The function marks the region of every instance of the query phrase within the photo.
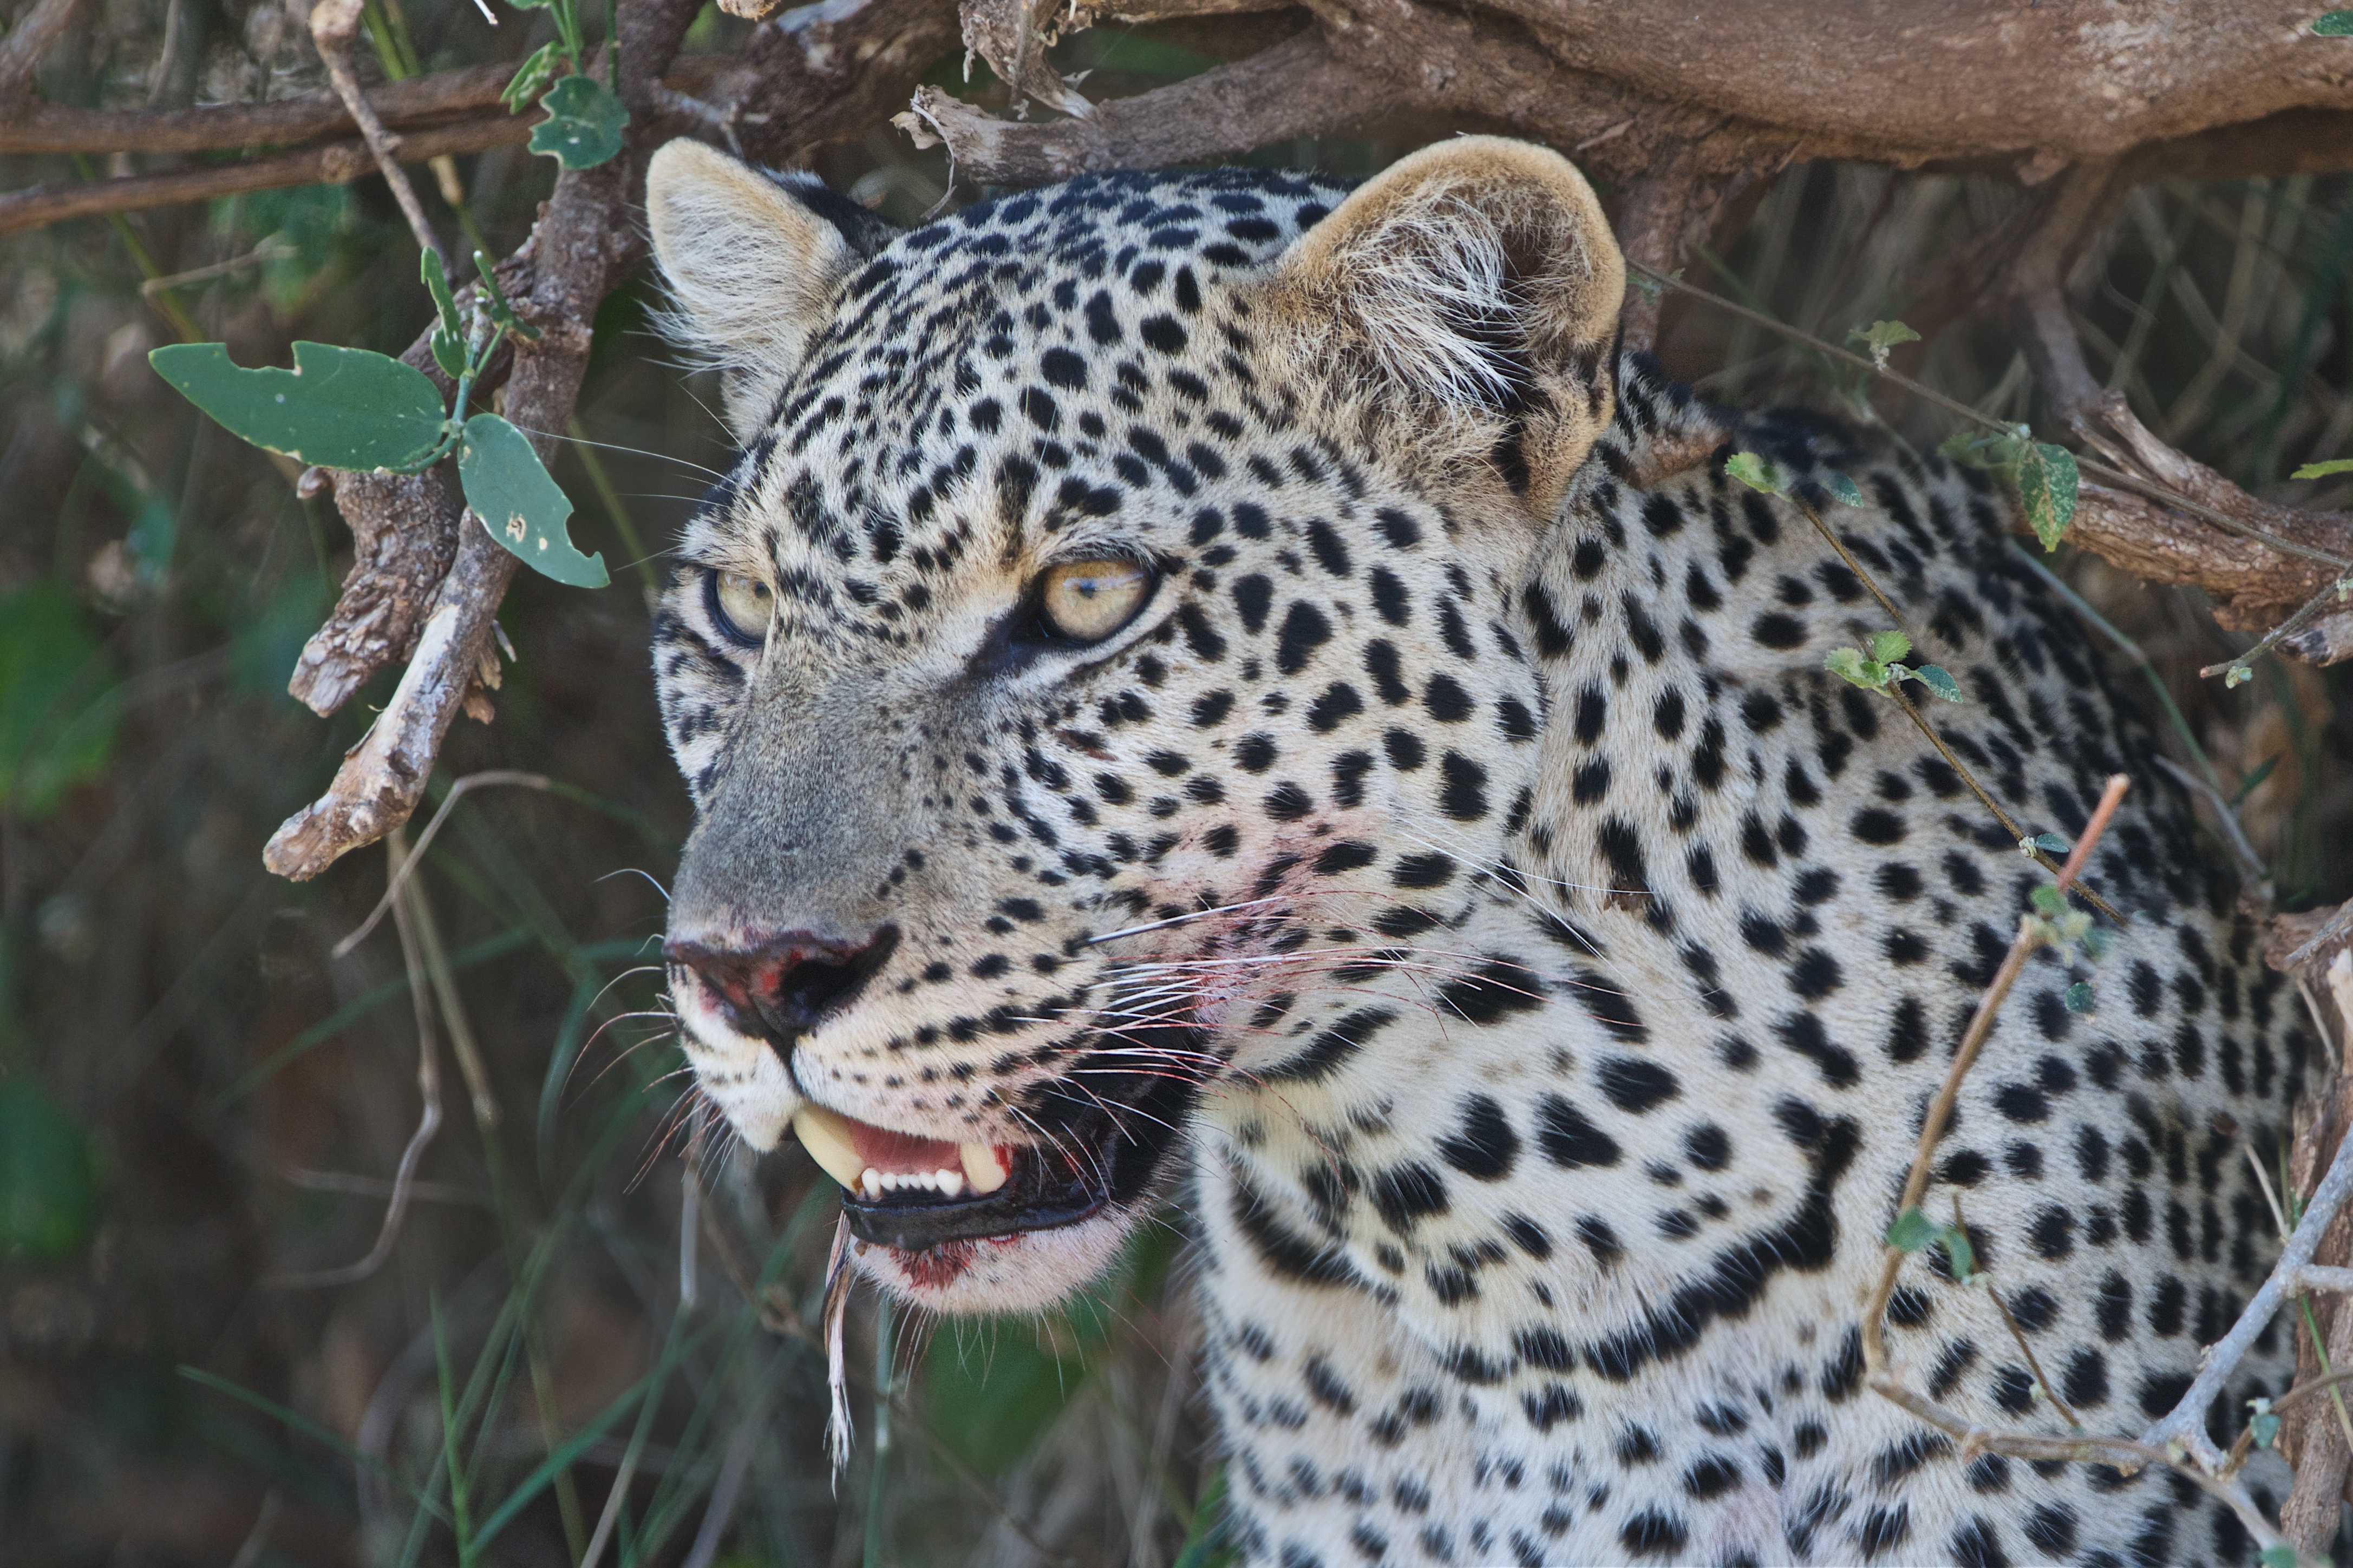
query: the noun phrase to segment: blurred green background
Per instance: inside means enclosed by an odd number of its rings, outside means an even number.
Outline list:
[[[425,856],[406,909],[414,965],[392,921],[333,958],[385,889],[387,853],[365,850],[301,887],[262,872],[261,842],[323,785],[393,676],[323,722],[282,695],[294,658],[351,560],[332,505],[296,498],[290,468],[213,428],[149,373],[146,351],[182,338],[226,340],[241,363],[282,363],[294,337],[399,352],[429,316],[410,237],[377,179],[70,223],[0,241],[0,1555],[21,1563],[571,1563],[601,1529],[605,1562],[733,1565],[1072,1562],[1203,1568],[1217,1481],[1194,1356],[1180,1216],[1172,1214],[1092,1298],[1044,1319],[945,1324],[851,1313],[857,1455],[836,1486],[823,1455],[824,1360],[813,1343],[833,1189],[795,1149],[761,1161],[699,1141],[651,967],[687,805],[659,742],[645,653],[647,595],[680,521],[727,456],[709,378],[671,365],[642,279],[608,301],[560,479],[579,507],[574,537],[614,564],[614,585],[591,595],[522,575],[501,619],[515,649],[491,726],[459,720],[432,795],[484,768],[530,769],[559,785],[469,792]],[[2260,494],[2344,507],[2353,483],[2288,484],[2293,467],[2353,451],[2353,180],[2337,177],[2141,189],[2075,276],[2073,296],[2092,365],[2160,433]],[[2236,691],[2194,675],[2253,640],[2215,632],[2196,592],[2145,586],[2063,548],[2053,564],[2147,658],[2188,716],[2176,731],[2132,680],[2181,762],[2203,748],[2290,909],[2353,891],[2346,679],[2269,660]],[[1739,196],[1686,278],[1827,337],[1915,309],[1948,255],[2016,208],[2008,180],[1797,164]],[[50,60],[51,100],[110,107],[273,97],[322,84],[297,2],[107,0]],[[1714,399],[1837,406],[1933,447],[1948,423],[1700,301],[1669,300],[1661,357]],[[1056,55],[1097,96],[1147,89],[1302,24],[1284,13],[1242,24],[1082,34]],[[1990,323],[1914,318],[1927,338],[1897,363],[2000,418],[2036,417],[2023,355]],[[381,0],[369,16],[426,69],[519,57],[548,36],[544,14],[501,9],[495,32],[470,0]],[[978,196],[884,124],[818,160],[835,185],[902,222]],[[501,254],[521,242],[554,167],[512,147],[456,161],[469,220]],[[288,1279],[368,1258],[417,1116],[420,1013],[434,1037],[443,1115],[381,1266],[334,1284]],[[1399,124],[1372,138],[1264,149],[1258,162],[1367,174],[1437,131]],[[0,159],[0,188],[100,174],[86,160]],[[997,110],[1004,92],[951,58],[931,79]],[[744,26],[706,12],[688,48],[727,50]],[[422,179],[438,224],[458,217]]]

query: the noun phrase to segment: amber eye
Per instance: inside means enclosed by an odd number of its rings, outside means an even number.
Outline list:
[[[773,594],[767,585],[746,574],[719,571],[709,575],[708,605],[712,617],[721,631],[744,646],[756,647],[764,643],[773,609]]]
[[[1043,580],[1040,611],[1047,626],[1055,635],[1079,643],[1099,642],[1122,629],[1142,607],[1150,595],[1154,576],[1147,568],[1122,558],[1066,563],[1050,569]]]

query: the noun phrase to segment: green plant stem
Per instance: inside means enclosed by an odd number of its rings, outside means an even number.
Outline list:
[[[1817,512],[1804,501],[1792,494],[1788,497],[1806,517],[1847,567],[1869,591],[1887,614],[1895,628],[1902,631],[1915,647],[1924,646],[1921,639],[1910,628],[1891,599]]]
[[[1883,378],[1919,397],[1974,425],[2012,436],[2016,429],[1892,369],[1879,367],[1867,357],[1853,354],[1817,336],[1630,259],[1629,268],[1660,285],[1706,301],[1839,361]],[[2075,458],[2081,470],[2204,520],[2237,535],[2259,541],[2288,554],[2325,564],[2341,572],[2353,568],[2352,563],[2281,538],[2139,477],[2077,454]]]

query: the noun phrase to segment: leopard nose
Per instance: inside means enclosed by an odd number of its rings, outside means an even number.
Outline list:
[[[821,1019],[849,1006],[893,953],[901,937],[897,927],[885,923],[860,941],[794,929],[744,945],[719,945],[676,938],[665,943],[664,959],[694,973],[739,1030],[785,1047],[814,1029]]]

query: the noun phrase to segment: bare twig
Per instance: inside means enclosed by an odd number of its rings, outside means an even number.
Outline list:
[[[330,956],[337,960],[345,956],[376,927],[436,837],[458,801],[476,788],[510,785],[545,791],[551,786],[546,775],[517,770],[486,770],[461,776],[455,782],[365,920],[334,946]]]
[[[267,1289],[314,1289],[349,1284],[371,1276],[390,1256],[413,1194],[415,1173],[425,1150],[438,1131],[442,1116],[433,1008],[425,965],[416,940],[406,897],[395,898],[393,908],[409,983],[418,1043],[418,1087],[422,1106],[419,1121],[401,1155],[378,1236],[369,1253],[350,1266],[276,1276],[261,1281]],[[386,837],[388,884],[397,879],[408,857],[402,838],[396,831]]]
[[[364,142],[340,142],[226,164],[83,182],[59,186],[37,185],[0,195],[0,236],[73,218],[152,208],[260,190],[316,184],[349,184],[375,167]],[[396,154],[406,162],[422,162],[445,154],[468,153],[526,140],[532,125],[501,110],[477,118],[405,133]]]
[[[2266,867],[2245,837],[2234,808],[2219,788],[2160,754],[2156,759],[2159,766],[2185,788],[2205,801],[2214,813],[2221,837],[2236,859],[2243,878],[2262,889],[2261,899],[2268,906],[2272,897]]]
[[[310,26],[317,49],[332,82],[365,142],[405,216],[420,249],[438,255],[444,254],[421,203],[399,162],[400,141],[390,133],[368,101],[353,68],[349,53],[361,22],[363,0],[319,0],[311,12]]]

